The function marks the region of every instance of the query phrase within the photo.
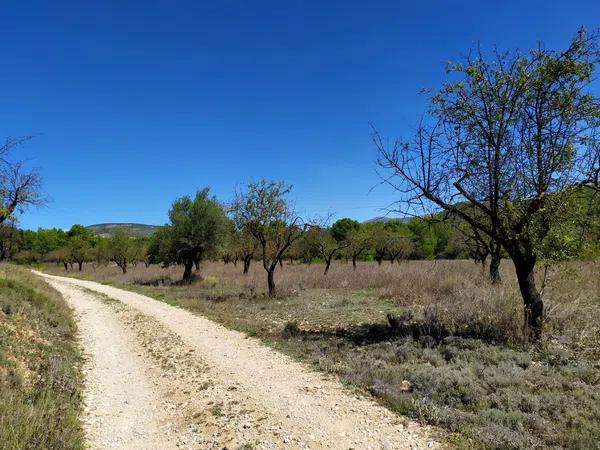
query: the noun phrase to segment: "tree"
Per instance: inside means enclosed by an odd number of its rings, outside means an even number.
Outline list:
[[[46,256],[46,260],[50,262],[55,262],[58,264],[63,264],[65,271],[68,271],[68,266],[71,261],[71,254],[67,246],[62,248],[56,249],[49,252]]]
[[[361,225],[357,228],[350,229],[346,237],[349,244],[346,250],[346,252],[351,259],[354,271],[357,267],[357,259],[369,251],[373,244],[373,240],[368,230],[364,225]]]
[[[229,253],[236,255],[236,258],[242,259],[243,265],[243,274],[248,275],[252,259],[255,258],[258,248],[258,242],[245,228],[240,230],[235,230],[231,236],[230,241],[230,249]]]
[[[284,182],[267,181],[263,179],[258,182],[251,182],[243,192],[238,193],[231,207],[231,211],[237,227],[245,230],[257,240],[264,269],[267,273],[267,281],[269,296],[274,296],[276,292],[274,273],[278,263],[280,263],[291,245],[303,235],[305,227],[301,222],[300,218],[296,215],[287,198],[291,190],[291,186],[287,186]]]
[[[383,223],[378,222],[371,225],[369,229],[373,245],[374,253],[374,258],[380,266],[385,258],[388,252],[389,237],[389,233],[384,227]]]
[[[331,234],[334,239],[338,242],[343,242],[348,241],[351,233],[358,230],[360,228],[360,224],[358,221],[348,218],[342,218],[333,223],[331,227]]]
[[[69,253],[69,260],[78,264],[78,270],[81,271],[85,261],[88,261],[91,255],[91,246],[89,241],[85,239],[82,235],[76,234],[70,238],[67,246]]]
[[[128,229],[124,227],[116,227],[113,231],[110,237],[107,239],[105,251],[108,259],[116,264],[121,269],[123,274],[127,273],[128,264],[135,260],[137,247],[134,239],[132,238]]]
[[[312,227],[306,234],[305,238],[314,249],[315,253],[322,258],[325,264],[324,275],[327,275],[334,257],[350,245],[347,239],[347,233],[341,234],[334,234],[333,229],[329,229],[317,227]],[[337,236],[340,240],[335,239],[334,236]]]
[[[207,188],[198,191],[193,199],[188,196],[184,196],[174,201],[169,212],[169,224],[161,228],[155,233],[149,250],[155,259],[166,265],[175,264],[184,264],[182,282],[187,283],[192,282],[192,271],[195,265],[198,269],[199,263],[209,257],[214,256],[220,251],[224,243],[228,229],[227,220],[223,207],[215,198],[209,195],[209,189]]]
[[[532,342],[541,337],[545,307],[534,279],[536,264],[543,256],[541,243],[554,227],[566,219],[568,198],[583,189],[598,189],[600,169],[599,150],[595,135],[600,115],[600,104],[589,88],[599,56],[596,36],[589,36],[580,30],[565,51],[553,51],[540,46],[524,54],[516,52],[496,53],[489,62],[480,50],[472,53],[463,64],[450,64],[448,69],[459,80],[446,83],[432,98],[429,113],[420,122],[413,140],[398,140],[390,147],[376,131],[372,137],[379,152],[378,164],[387,173],[385,180],[402,194],[402,205],[413,212],[420,208],[425,211],[440,208],[465,221],[504,249],[513,262],[523,300],[526,323]],[[470,208],[459,207],[466,202]]]
[[[9,220],[4,223],[0,224],[0,261],[10,259],[17,251],[22,243],[22,236],[14,222]]]
[[[29,140],[31,136],[15,138],[7,139],[4,145],[0,145],[0,197],[1,201],[0,210],[0,223],[2,223],[11,217],[17,211],[32,205],[39,205],[45,203],[41,193],[41,175],[35,170],[26,170],[22,161],[13,161],[11,158],[11,152],[17,147],[22,145]]]

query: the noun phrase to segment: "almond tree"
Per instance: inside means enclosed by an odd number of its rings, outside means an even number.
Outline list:
[[[292,187],[281,182],[263,180],[249,183],[245,191],[237,193],[236,197],[231,207],[231,213],[238,229],[246,230],[258,243],[260,257],[264,268],[267,273],[267,280],[268,292],[271,297],[276,294],[275,271],[277,265],[281,263],[285,254],[293,243],[302,237],[305,227],[301,219],[297,216],[288,199]]]
[[[346,251],[347,255],[351,258],[353,270],[356,270],[357,266],[357,260],[371,249],[373,245],[373,241],[372,237],[364,225],[361,225],[360,227],[353,229],[348,233],[347,238],[349,245]]]
[[[0,145],[0,224],[13,216],[14,213],[30,205],[39,205],[44,203],[44,199],[41,193],[41,175],[35,170],[25,170],[23,162],[13,160],[11,157],[12,150],[30,140],[31,136],[7,139],[4,145]]]
[[[600,102],[590,89],[595,67],[600,57],[596,36],[588,36],[582,29],[564,51],[549,50],[540,45],[528,52],[496,52],[490,60],[478,49],[462,63],[449,65],[448,70],[456,81],[447,82],[432,98],[429,112],[421,120],[413,139],[399,139],[390,144],[375,132],[373,138],[379,152],[379,166],[383,169],[384,179],[401,194],[400,206],[411,213],[441,209],[463,220],[503,248],[513,261],[524,305],[525,318],[530,340],[537,341],[541,336],[544,317],[544,305],[534,277],[537,261],[543,257],[541,244],[553,227],[567,219],[569,198],[581,190],[599,188],[600,160],[596,131],[600,118]],[[467,202],[470,208],[460,207]]]
[[[114,262],[121,269],[123,274],[127,273],[128,265],[134,261],[136,257],[136,243],[130,234],[129,230],[124,227],[116,227],[106,242],[106,255],[110,261]]]
[[[331,229],[316,227],[312,227],[307,233],[306,238],[310,246],[314,249],[314,253],[322,258],[325,263],[324,275],[328,274],[333,258],[343,250],[348,247],[349,247],[350,243],[344,236],[338,236],[340,240],[335,239]]]

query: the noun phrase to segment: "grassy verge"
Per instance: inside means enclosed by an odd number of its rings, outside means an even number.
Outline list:
[[[326,287],[318,287],[319,279],[306,276],[307,267],[285,267],[287,280],[299,279],[305,288],[288,283],[285,296],[271,301],[255,293],[254,285],[230,282],[221,266],[206,265],[203,280],[191,286],[154,286],[150,274],[165,278],[157,268],[139,269],[125,278],[107,268],[85,271],[74,275],[111,283],[202,314],[228,327],[242,331],[325,372],[338,376],[343,382],[362,390],[395,411],[454,432],[455,445],[466,448],[600,448],[600,301],[599,268],[598,264],[567,266],[553,271],[546,288],[547,322],[544,341],[539,348],[529,348],[519,336],[522,321],[520,300],[509,271],[505,269],[503,287],[491,289],[470,266],[458,263],[450,265],[406,264],[381,277],[380,287],[360,287],[357,280],[342,276],[343,267],[338,267],[339,287],[331,276]],[[372,283],[379,268],[368,266],[362,277],[365,284]]]
[[[0,449],[84,449],[82,431],[79,423],[81,378],[80,369],[81,357],[74,339],[76,328],[70,310],[56,291],[24,269],[8,265],[0,265]]]

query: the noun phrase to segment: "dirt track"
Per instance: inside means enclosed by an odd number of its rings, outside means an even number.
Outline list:
[[[280,449],[399,449],[439,447],[427,429],[397,416],[368,399],[353,395],[336,381],[309,370],[304,366],[242,334],[225,328],[205,318],[138,294],[88,281],[46,275],[36,272],[62,293],[74,309],[78,318],[82,342],[86,356],[85,424],[90,446],[94,448],[127,448]]]

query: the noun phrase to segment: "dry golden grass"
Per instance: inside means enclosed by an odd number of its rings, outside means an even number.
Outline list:
[[[0,268],[0,450],[36,449],[84,449],[83,432],[80,421],[82,377],[80,372],[81,356],[75,340],[76,325],[71,311],[58,292],[23,268],[1,263]]]
[[[284,264],[283,268],[277,269],[276,280],[280,298],[300,295],[317,290],[343,292],[370,291],[368,296],[391,300],[394,305],[425,310],[452,329],[458,329],[466,324],[476,322],[482,327],[495,329],[497,336],[517,343],[523,336],[522,322],[523,310],[512,263],[504,260],[501,269],[503,281],[499,287],[491,287],[486,273],[480,266],[468,261],[410,261],[397,264],[366,262],[360,263],[355,272],[350,264],[334,261],[328,275],[324,277],[322,264]],[[571,344],[580,346],[581,351],[589,352],[598,336],[600,317],[600,263],[565,263],[549,268],[544,293],[548,329],[567,335]],[[241,265],[205,262],[200,271],[201,278],[192,285],[177,288],[177,293],[187,298],[197,298],[227,296],[240,296],[248,298],[265,295],[266,274],[261,265],[254,262],[248,275],[242,274]],[[73,275],[119,285],[167,285],[179,281],[183,270],[179,267],[163,268],[157,265],[146,267],[140,264],[131,268],[125,276],[115,265],[97,266],[87,264],[82,272],[68,272]],[[65,273],[59,267],[52,267],[53,273]],[[537,283],[542,286],[544,276],[540,273]]]

